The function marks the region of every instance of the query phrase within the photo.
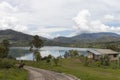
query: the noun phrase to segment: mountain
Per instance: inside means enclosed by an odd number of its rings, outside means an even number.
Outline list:
[[[40,36],[41,39],[44,40],[44,45],[51,46],[72,46],[70,45],[74,46],[72,45],[76,46],[76,45],[81,47],[82,45],[82,48],[85,44],[85,48],[89,43],[89,47],[90,46],[94,44],[97,45],[95,44],[101,45],[99,44],[103,45],[107,43],[108,44],[112,42],[116,42],[114,43],[119,42],[120,44],[120,35],[119,35],[115,33],[102,32],[100,33],[85,33],[81,34],[71,37],[59,37],[52,39],[48,39]],[[20,32],[9,29],[5,30],[0,30],[0,43],[3,39],[7,39],[11,42],[12,46],[28,46],[29,42],[32,40],[33,36],[34,35],[31,35]]]
[[[118,51],[120,47],[119,43],[120,45],[120,35],[119,35],[115,33],[102,32],[100,33],[85,33],[81,34],[71,37],[58,37],[53,39],[53,42],[60,43],[60,45],[65,46],[77,47],[92,48],[107,48],[109,46],[115,47],[119,48],[117,49]]]
[[[13,29],[9,29],[5,30],[0,30],[0,41],[2,41],[4,39],[8,39],[13,45],[17,46],[21,45],[22,46],[28,45],[31,40],[32,40],[33,36],[31,35],[20,32],[12,30]],[[43,37],[39,37],[42,38],[40,39],[47,40],[47,39]]]
[[[99,33],[86,33],[82,34],[72,37],[73,39],[80,40],[90,40],[94,41],[102,39],[107,40],[109,38],[111,41],[116,39],[120,38],[120,35],[119,35],[115,33],[106,32],[103,32]]]
[[[83,42],[106,42],[115,41],[119,41],[120,39],[120,35],[119,35],[115,33],[106,32],[103,32],[99,33],[85,33],[81,34],[71,37],[58,37],[53,40],[57,42],[61,42],[66,43],[64,42],[69,43]]]
[[[21,33],[23,32],[19,32],[9,29],[5,30],[0,30],[0,39],[7,39],[14,42],[15,41],[28,41],[32,39],[32,36],[27,34]]]
[[[73,38],[78,39],[82,38],[80,39],[88,39],[92,38],[95,39],[105,37],[116,37],[114,38],[120,37],[120,35],[119,35],[115,33],[106,32],[103,32],[99,33],[85,33],[72,37]]]

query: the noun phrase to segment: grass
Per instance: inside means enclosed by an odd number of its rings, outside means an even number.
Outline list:
[[[21,70],[19,69],[12,68],[8,69],[0,69],[0,80],[26,80],[27,76],[27,71],[26,71],[22,69]]]
[[[80,63],[79,59],[77,58],[71,58],[67,59],[63,59],[60,61],[60,65],[59,66],[55,66],[53,63],[49,64],[51,63],[47,63],[44,61],[38,62],[26,61],[26,64],[32,66],[45,69],[51,70],[59,72],[62,72],[74,75],[82,80],[108,80],[106,79],[111,80],[120,80],[120,70],[118,69],[104,68],[100,67],[96,67],[90,66],[92,67],[87,67]]]
[[[0,80],[26,80],[27,78],[28,72],[27,71],[23,69],[18,69],[16,66],[15,68],[15,64],[18,62],[16,60],[10,59],[6,59],[8,58],[4,59],[6,58],[2,59],[0,57]],[[8,67],[9,67],[9,68],[8,69]]]

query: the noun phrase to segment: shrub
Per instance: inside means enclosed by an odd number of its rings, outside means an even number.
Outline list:
[[[54,57],[53,61],[57,67],[59,61],[59,57],[55,58]]]
[[[75,57],[79,56],[79,54],[77,50],[68,50],[70,51],[66,51],[64,55],[64,58],[68,58]]]
[[[89,65],[88,58],[89,57],[85,57],[84,64],[84,66],[88,66]]]
[[[109,66],[110,62],[109,57],[108,55],[102,55],[100,59],[101,65],[105,66]]]
[[[41,60],[41,56],[39,51],[35,51],[35,53],[34,53],[36,61],[40,61]]]
[[[7,59],[0,59],[0,68],[4,68],[8,69],[12,67],[14,67],[15,63],[13,60]]]

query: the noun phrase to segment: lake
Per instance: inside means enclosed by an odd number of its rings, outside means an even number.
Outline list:
[[[52,46],[45,46],[40,49],[39,50],[41,54],[42,57],[46,56],[50,54],[55,57],[59,56],[63,56],[64,55],[66,51],[73,50],[77,50],[79,54],[83,55],[87,55],[87,52],[88,48],[78,48],[66,47]],[[33,53],[29,51],[29,47],[11,47],[9,53],[9,55],[17,59],[18,60],[33,60]]]

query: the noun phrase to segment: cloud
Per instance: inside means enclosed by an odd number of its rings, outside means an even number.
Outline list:
[[[8,3],[4,1],[0,3],[0,10],[7,12],[16,12],[17,11],[17,7],[14,7],[12,6]]]
[[[76,26],[78,29],[78,33],[89,33],[104,32],[110,32],[119,33],[120,34],[119,30],[120,32],[120,26],[116,27],[114,26],[110,26],[106,25],[99,20],[92,20],[90,16],[91,15],[90,11],[85,9],[85,10],[80,11],[77,16],[73,19],[75,21],[76,25]],[[109,20],[115,18],[113,16],[107,15],[106,18],[109,19]]]
[[[52,38],[58,36],[63,36],[63,32],[66,33],[72,30],[72,32],[68,34],[64,34],[64,36],[72,36],[79,33],[86,32],[92,32],[109,31],[117,31],[115,30],[116,28],[119,30],[118,28],[119,28],[120,24],[118,24],[120,20],[120,14],[119,16],[120,11],[119,6],[120,1],[108,0],[65,0],[11,0],[0,0],[0,29],[12,29],[26,33],[35,35],[37,34],[41,36],[46,36],[44,37]],[[76,24],[74,27],[74,21],[73,23],[72,19],[80,10],[80,12],[74,19]],[[42,26],[35,26],[37,25],[44,25]],[[118,27],[114,27],[114,25],[118,26]],[[86,8],[83,11],[82,9]],[[85,27],[80,27],[80,26],[84,26]],[[108,26],[108,24],[110,25],[112,26]],[[116,33],[119,32],[118,30]],[[92,13],[92,14],[90,13],[91,11]],[[35,25],[33,26],[30,25]],[[108,30],[105,29],[110,29]],[[104,17],[104,21],[103,19]]]
[[[52,38],[60,36],[61,35],[56,33],[58,33],[65,31],[70,31],[71,29],[66,28],[68,27],[51,27],[41,26],[39,29],[39,27],[34,30],[30,31],[29,33],[33,35],[37,34],[48,38]],[[57,34],[53,35],[51,34],[55,33]]]
[[[104,18],[105,20],[109,21],[114,20],[114,16],[107,14],[109,15],[105,15]]]
[[[14,16],[14,12],[15,14],[18,10],[17,7],[14,7],[12,6],[8,3],[3,1],[3,2],[0,3],[0,28],[1,30],[8,29],[13,29],[19,31],[26,31],[27,29],[27,27],[26,26],[21,24],[22,23],[18,23],[21,22]]]

